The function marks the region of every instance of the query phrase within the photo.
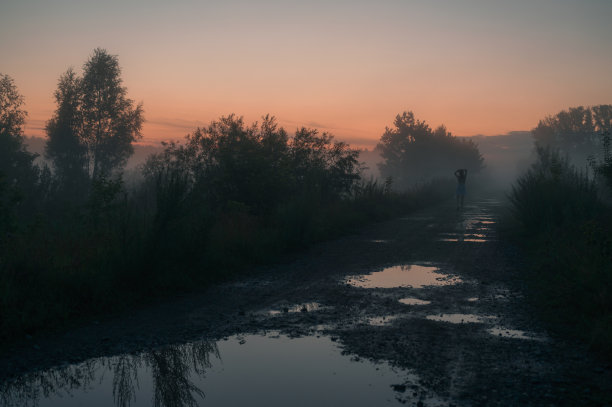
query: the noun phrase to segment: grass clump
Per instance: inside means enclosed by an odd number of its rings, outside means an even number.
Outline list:
[[[529,252],[533,267],[528,268],[528,279],[531,297],[553,330],[582,340],[612,360],[612,240],[612,222],[611,209],[602,198],[602,185],[585,173],[579,171],[557,152],[537,146],[538,161],[517,181],[510,195],[514,217],[520,226],[522,242]]]

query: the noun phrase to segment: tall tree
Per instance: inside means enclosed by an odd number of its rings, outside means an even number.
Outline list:
[[[81,99],[82,101],[81,81],[73,70],[69,69],[66,73],[61,76],[54,95],[57,103],[57,109],[54,115],[46,124],[46,131],[49,137],[45,149],[45,154],[53,163],[55,170],[55,176],[64,190],[78,193],[87,181],[89,174],[87,170],[87,147],[81,140],[82,134]]]
[[[37,155],[27,151],[23,141],[23,128],[27,114],[22,108],[24,102],[23,97],[18,91],[12,79],[8,75],[0,74],[0,231],[7,230],[13,210],[22,200],[24,195],[38,180],[38,168],[32,164]],[[0,233],[0,240],[4,237]]]
[[[127,97],[127,89],[122,85],[121,72],[117,56],[111,55],[105,50],[98,48],[83,66],[83,77],[79,78],[72,70],[68,70],[60,79],[56,93],[57,109],[53,117],[47,124],[48,141],[46,153],[53,160],[56,171],[64,176],[73,176],[77,177],[80,169],[92,179],[109,176],[122,169],[133,152],[132,143],[142,137],[141,132],[143,120],[143,112],[141,103],[135,106],[133,101]]]
[[[23,139],[23,128],[27,112],[21,108],[24,103],[23,97],[18,91],[12,78],[7,75],[0,74],[0,172],[5,178],[6,182],[14,184],[24,177],[31,171],[32,163],[36,156],[26,151]]]
[[[457,168],[465,168],[473,172],[479,172],[483,166],[483,159],[476,144],[470,140],[466,140],[455,137],[442,125],[433,131],[426,122],[416,119],[413,113],[409,111],[396,116],[393,128],[387,127],[376,148],[381,154],[383,161],[379,166],[382,177],[393,177],[395,186],[400,189],[409,187],[416,182],[426,181],[434,177],[452,174]]]

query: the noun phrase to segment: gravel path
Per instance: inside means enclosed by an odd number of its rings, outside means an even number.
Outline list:
[[[395,402],[408,405],[503,406],[612,405],[612,367],[587,353],[584,347],[549,336],[535,318],[523,295],[519,269],[523,266],[519,252],[497,238],[496,227],[502,208],[500,201],[493,196],[474,197],[463,210],[457,211],[452,202],[424,210],[407,217],[367,226],[357,234],[321,244],[278,265],[256,269],[239,280],[212,287],[203,292],[137,310],[127,315],[92,322],[65,332],[25,338],[0,355],[0,391],[7,406],[17,390],[23,393],[36,391],[28,378],[58,366],[66,366],[99,357],[135,353],[206,339],[214,341],[229,336],[274,331],[290,337],[328,336],[356,360],[382,361],[411,373],[405,382],[393,386]]]

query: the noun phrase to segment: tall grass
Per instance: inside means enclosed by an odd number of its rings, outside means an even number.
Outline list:
[[[542,315],[555,331],[583,339],[595,349],[612,358],[612,243],[610,239],[612,228],[610,209],[602,202],[596,183],[585,173],[577,170],[557,152],[538,147],[538,161],[516,183],[510,196],[515,218],[521,226],[523,242],[531,254],[532,266],[528,271],[528,280],[531,288],[530,293]]]

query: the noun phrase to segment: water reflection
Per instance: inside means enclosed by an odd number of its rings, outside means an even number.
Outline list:
[[[355,287],[366,288],[391,288],[402,287],[421,288],[427,286],[438,286],[458,284],[463,281],[459,277],[441,273],[438,268],[434,266],[418,265],[399,265],[386,268],[380,271],[365,275],[354,276],[346,279],[346,283]]]
[[[308,303],[295,304],[291,306],[287,306],[283,307],[279,310],[271,310],[267,311],[267,314],[273,316],[280,315],[286,313],[309,312],[313,312],[325,309],[320,303],[316,302],[306,302]]]
[[[488,329],[487,328],[487,332],[492,335],[505,338],[521,339],[528,340],[536,340],[540,341],[544,340],[543,338],[527,332],[525,331],[505,328],[500,326],[498,326]]]
[[[418,299],[417,298],[413,298],[407,297],[409,298],[405,298],[399,299],[399,302],[406,305],[427,305],[431,304],[431,301]]]
[[[246,405],[293,406],[334,405],[381,405],[398,404],[398,397],[392,389],[394,384],[407,382],[407,372],[395,369],[385,363],[375,363],[357,357],[353,358],[339,348],[336,342],[328,337],[304,337],[292,339],[278,333],[270,335],[252,335],[232,336],[226,340],[215,342],[202,341],[188,344],[168,346],[132,355],[128,354],[89,360],[78,364],[61,366],[41,372],[31,373],[0,384],[0,405],[8,407],[19,406],[103,406],[114,405],[119,407],[146,406]]]
[[[90,360],[74,365],[65,365],[42,372],[31,373],[10,381],[0,384],[0,398],[2,406],[48,406],[91,405],[93,400],[99,401],[100,396],[104,401],[102,405],[111,405],[107,391],[112,390],[112,400],[117,407],[128,407],[136,403],[138,391],[145,372],[150,373],[150,380],[145,379],[145,387],[152,387],[152,404],[156,406],[198,406],[198,400],[204,398],[204,392],[192,381],[192,375],[202,377],[211,365],[211,357],[220,359],[217,344],[210,342],[202,341],[180,346],[170,346],[134,355],[121,355]]]
[[[456,313],[454,314],[448,314],[430,315],[426,316],[426,319],[435,321],[446,322],[457,324],[468,323],[484,323],[488,321],[496,318],[497,317],[484,315],[466,314]]]
[[[391,325],[394,321],[398,319],[400,317],[397,315],[386,315],[388,316],[375,317],[371,317],[367,319],[367,323],[370,325],[375,326],[387,326]]]

